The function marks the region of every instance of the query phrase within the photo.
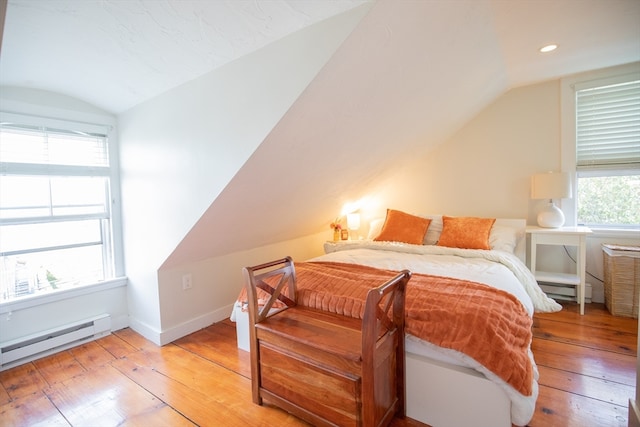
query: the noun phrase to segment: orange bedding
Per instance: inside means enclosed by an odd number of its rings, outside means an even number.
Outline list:
[[[483,365],[522,394],[528,396],[532,395],[533,366],[528,354],[532,336],[532,320],[520,302],[510,294],[483,284],[451,278],[413,273],[406,290],[406,319],[405,332],[438,346],[458,351],[467,355]],[[304,262],[295,264],[297,280],[297,300],[300,305],[358,318],[362,317],[366,294],[368,290],[395,276],[396,272],[359,265],[327,262]],[[244,290],[239,301],[246,301],[246,294]]]

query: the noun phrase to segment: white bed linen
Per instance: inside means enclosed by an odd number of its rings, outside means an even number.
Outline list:
[[[408,269],[412,272],[450,277],[483,283],[511,293],[521,301],[531,316],[534,311],[545,312],[555,312],[561,310],[561,306],[542,291],[530,270],[514,255],[508,252],[493,250],[478,250],[443,247],[432,245],[417,245],[394,242],[381,242],[365,240],[340,243],[326,242],[324,246],[326,254],[309,260],[310,261],[327,261],[351,263],[392,270]]]
[[[352,263],[392,270],[408,269],[412,272],[463,279],[486,284],[513,294],[521,302],[531,317],[534,311],[551,312],[560,310],[561,306],[544,294],[530,271],[515,255],[503,251],[472,250],[441,247],[430,245],[415,245],[393,242],[378,242],[365,240],[335,243],[329,242],[325,244],[325,254],[308,261],[322,261]],[[517,425],[526,425],[533,415],[538,394],[538,371],[531,351],[528,352],[534,367],[534,380],[532,396],[524,396],[473,359],[463,353],[439,347],[407,334],[406,339],[406,351],[444,362],[476,370],[501,387],[510,398],[512,422]]]

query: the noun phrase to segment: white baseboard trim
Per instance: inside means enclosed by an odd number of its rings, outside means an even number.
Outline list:
[[[160,347],[160,331],[137,319],[133,317],[129,317],[129,327],[133,330],[152,342]]]
[[[161,332],[159,338],[162,346],[163,345],[167,344],[210,325],[230,317],[233,307],[233,303],[190,320]]]
[[[124,315],[116,317],[112,317],[111,322],[111,332],[123,329],[129,327],[129,320],[130,320],[128,315]]]
[[[204,328],[222,320],[230,316],[233,308],[233,303],[208,313],[202,315],[165,330],[160,331],[132,317],[129,319],[128,326],[136,332],[157,345],[162,346],[170,343],[189,334]]]

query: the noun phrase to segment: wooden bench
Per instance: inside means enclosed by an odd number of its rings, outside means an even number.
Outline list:
[[[261,405],[263,399],[317,426],[386,426],[396,416],[405,417],[404,304],[405,286],[412,273],[404,271],[380,286],[369,291],[366,299],[364,315],[362,320],[296,305],[296,279],[294,265],[291,257],[243,269],[248,294],[253,402]],[[272,294],[265,304],[258,306],[258,288]],[[274,313],[275,300],[283,301],[288,307]]]

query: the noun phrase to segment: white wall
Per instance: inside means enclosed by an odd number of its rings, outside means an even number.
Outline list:
[[[367,220],[384,215],[385,209],[391,207],[419,214],[436,213],[514,218],[524,218],[533,225],[540,203],[529,198],[530,176],[537,172],[560,169],[560,80],[555,80],[510,90],[496,100],[435,149],[416,155],[416,159],[397,168],[385,169],[383,164],[377,174],[381,177],[351,192],[364,200],[362,234],[366,234]],[[178,337],[195,324],[208,324],[215,318],[226,317],[241,285],[239,271],[242,266],[288,255],[303,259],[320,254],[323,240],[331,239],[330,232],[320,232],[309,237],[260,248],[258,252],[244,251],[160,270],[162,292],[160,309],[167,326],[163,331],[163,342]],[[597,277],[602,277],[602,259],[601,242],[638,244],[637,240],[616,236],[593,236],[588,239],[587,270]],[[570,272],[574,264],[561,248],[546,248],[540,255],[541,268]],[[587,279],[593,286],[594,301],[603,302],[602,284],[594,279]],[[181,276],[188,273],[193,275],[194,288],[189,291],[181,291]]]
[[[364,215],[368,217],[383,216],[386,208],[396,208],[419,214],[434,214],[488,216],[507,218],[527,218],[529,224],[534,224],[537,204],[529,199],[529,179],[534,172],[560,169],[559,148],[559,81],[551,81],[511,90],[499,97],[468,122],[453,135],[435,148],[416,158],[387,178],[383,185],[368,189],[364,196],[376,200]]]
[[[491,104],[444,143],[391,178],[384,187],[371,191],[377,200],[385,200],[386,204],[378,207],[378,212],[369,216],[383,215],[385,207],[394,207],[418,214],[436,213],[513,218],[526,218],[528,224],[535,225],[537,213],[544,201],[530,200],[530,176],[539,172],[561,169],[561,120],[560,80],[553,80],[510,90]],[[639,233],[634,233],[596,233],[588,237],[586,268],[594,277],[587,275],[587,282],[591,284],[594,302],[604,302],[603,284],[598,278],[603,278],[602,243],[640,245]],[[571,273],[576,265],[561,247],[544,247],[539,253],[539,267],[545,270]],[[575,259],[575,248],[569,247],[569,254]]]
[[[199,315],[211,318],[211,311],[231,302],[223,289],[221,296],[215,279],[202,280],[196,270],[193,283],[209,283],[212,288],[204,299],[198,290],[176,293],[176,283],[171,274],[158,274],[159,268],[166,262],[185,235],[282,117],[371,5],[366,5],[298,32],[130,110],[119,117],[126,267],[129,280],[129,294],[131,326],[156,343],[166,343],[161,338],[164,332],[189,322]],[[228,210],[225,214],[232,219],[236,213]],[[209,312],[200,306],[205,300]],[[204,239],[217,239],[213,236],[199,236]],[[191,307],[198,307],[199,314],[195,314]]]
[[[162,313],[163,325],[169,325],[161,332],[160,341],[164,343],[172,341],[193,331],[230,316],[233,304],[244,284],[241,272],[242,268],[289,256],[296,260],[304,260],[323,254],[323,242],[331,238],[328,228],[326,232],[239,252],[182,265],[178,268],[162,269],[158,275],[163,289],[160,298],[160,309]],[[182,278],[184,274],[191,274],[193,287],[187,291],[182,290]]]
[[[497,99],[439,146],[400,168],[385,171],[384,178],[358,190],[364,202],[362,209],[364,219],[361,234],[366,234],[367,221],[375,217],[383,217],[387,208],[395,208],[418,214],[441,213],[453,215],[493,216],[507,218],[526,218],[529,224],[535,224],[539,202],[530,200],[529,193],[530,176],[536,172],[560,169],[560,81],[554,80],[511,90]],[[298,260],[317,255],[322,251],[322,242],[331,238],[329,231],[291,242],[260,248],[255,257],[246,252],[206,260],[162,273],[173,290],[166,293],[168,299],[162,303],[163,315],[175,317],[174,324],[180,322],[172,302],[180,299],[181,274],[192,273],[194,278],[194,290],[201,302],[190,307],[196,313],[206,313],[208,303],[216,301],[215,305],[226,315],[230,311],[228,306],[236,297],[241,285],[239,269],[249,261],[256,263],[292,254]],[[588,243],[587,270],[602,278],[601,240],[591,237]],[[546,253],[540,253],[542,266],[569,272],[573,268],[570,259],[563,253]],[[603,301],[602,287],[592,280],[588,280],[594,285],[595,301]],[[308,253],[295,250],[307,246]],[[216,290],[210,289],[213,282]],[[618,238],[613,241],[624,242]]]
[[[111,318],[111,330],[118,330],[128,326],[128,309],[127,302],[126,279],[111,284],[72,289],[29,299],[25,301],[13,301],[0,304],[0,342],[5,342],[25,337],[72,323],[95,317],[104,314],[109,314]]]
[[[385,208],[392,207],[418,213],[512,217],[525,217],[533,225],[538,206],[528,198],[529,176],[537,171],[559,168],[559,81],[550,81],[509,91],[490,105],[435,150],[398,170],[386,172],[384,180],[359,189],[357,193],[369,201],[364,212],[366,218],[384,215]],[[147,195],[142,194],[127,213],[136,218],[138,209],[151,217],[148,222],[132,233],[140,242],[132,246],[141,251],[130,256],[128,269],[136,274],[137,283],[149,283],[151,286],[129,286],[129,298],[137,300],[147,314],[132,319],[137,328],[157,341],[168,342],[197,328],[226,317],[241,285],[240,274],[241,267],[288,255],[303,260],[321,253],[323,241],[331,238],[328,230],[306,237],[159,270],[162,254],[155,255],[160,237],[158,230],[166,231],[171,222],[160,224],[149,211]],[[27,309],[2,311],[0,318],[0,334],[5,341],[108,311],[115,317],[114,329],[127,326],[127,297],[123,287]],[[184,169],[168,174],[161,166],[171,162],[170,155],[162,162],[151,161],[163,145],[148,141],[149,146],[140,146],[145,152],[138,157],[135,143],[127,147],[125,161],[137,161],[137,174],[150,173],[148,186],[142,188],[164,209],[170,209],[183,197],[184,212],[197,210],[196,204],[210,191],[208,184],[189,189],[184,193],[177,187],[168,197],[166,189],[178,182],[185,187],[193,187],[189,180],[199,180],[200,174]],[[2,88],[1,106],[3,110],[94,122],[115,122],[114,118],[82,102],[53,94],[15,88]],[[603,277],[601,243],[639,244],[636,238],[593,236],[588,241],[587,270],[597,277]],[[561,263],[560,268],[568,271],[573,263],[562,253],[542,254],[542,263]],[[194,287],[188,291],[181,291],[182,274],[192,273]],[[142,120],[143,128],[153,127],[156,122],[161,129],[171,130],[173,125],[154,120]],[[602,301],[603,289],[596,279],[588,278],[594,287],[594,300]],[[207,149],[205,143],[192,136],[196,148],[196,161]],[[132,116],[154,116],[158,112],[152,107],[131,112]],[[130,180],[131,190],[137,188],[136,180]],[[186,142],[186,152],[193,148]],[[164,326],[159,329],[161,315]],[[366,220],[361,233],[366,232]]]

